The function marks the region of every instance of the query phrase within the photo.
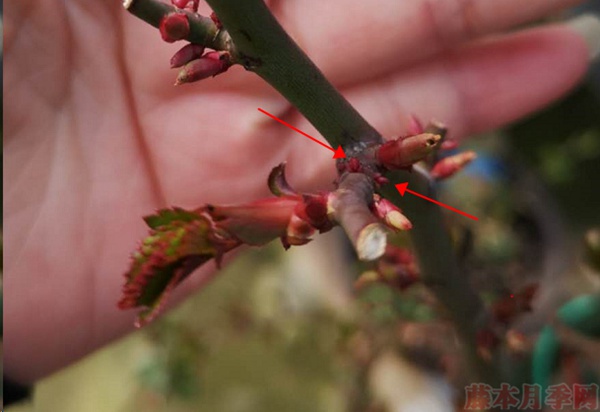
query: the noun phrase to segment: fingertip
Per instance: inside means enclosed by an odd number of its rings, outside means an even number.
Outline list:
[[[470,134],[493,128],[512,121],[542,108],[571,90],[583,77],[588,67],[590,53],[588,44],[580,34],[566,24],[533,29],[473,45],[450,58],[450,71],[460,95],[465,124]]]

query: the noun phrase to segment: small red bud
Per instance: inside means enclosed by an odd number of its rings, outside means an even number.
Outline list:
[[[375,195],[376,197],[373,204],[375,214],[381,219],[390,227],[397,230],[408,230],[412,229],[412,224],[405,215],[402,214],[401,210],[388,200],[377,195]]]
[[[182,48],[174,54],[170,61],[170,68],[177,68],[182,66],[192,61],[201,57],[204,52],[204,46],[199,45],[195,44],[188,44]]]
[[[386,178],[386,177],[379,173],[375,173],[377,174],[374,174],[373,179],[377,185],[381,186],[389,183],[389,179]]]
[[[476,154],[471,151],[461,153],[447,157],[441,160],[435,164],[430,173],[434,179],[443,179],[448,178],[452,176],[462,169],[472,161],[476,158]]]
[[[357,158],[351,157],[348,161],[348,166],[347,170],[350,172],[354,173],[358,173],[362,171],[362,166],[360,162]]]
[[[196,12],[198,11],[199,1],[200,0],[171,0],[171,3],[176,7],[180,9],[187,9]],[[188,8],[188,3],[189,5],[190,1],[192,1],[192,6]]]
[[[190,0],[171,0],[171,3],[176,7],[180,9],[184,9],[186,7]]]
[[[176,12],[167,14],[160,22],[159,29],[163,40],[170,43],[184,39],[189,35],[190,29],[188,18],[185,14]]]
[[[202,79],[217,75],[226,71],[231,65],[228,52],[209,52],[200,58],[187,63],[179,72],[175,85],[194,82]]]
[[[223,26],[220,20],[216,14],[215,12],[212,12],[210,16],[210,17],[215,24],[218,30],[222,29]]]

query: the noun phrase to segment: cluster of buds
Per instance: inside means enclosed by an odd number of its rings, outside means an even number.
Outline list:
[[[228,70],[232,63],[232,59],[230,53],[226,51],[210,51],[205,53],[205,46],[198,44],[191,43],[178,50],[170,61],[171,68],[180,68],[175,84],[176,85],[193,82],[220,74]],[[187,0],[172,0],[172,4],[179,9],[167,14],[160,20],[159,29],[162,39],[167,42],[171,43],[189,38],[190,33],[190,23],[186,10],[196,13],[198,9],[198,0],[191,1]],[[218,31],[222,29],[222,25],[215,13],[211,13],[211,19]]]
[[[384,255],[376,263],[374,269],[363,273],[355,283],[355,288],[361,289],[370,284],[375,283],[382,283],[402,292],[420,280],[419,271],[415,257],[410,250],[392,245],[387,245]]]
[[[182,67],[179,72],[175,84],[176,85],[193,82],[218,75],[228,70],[232,64],[230,54],[224,51],[214,51],[208,52],[198,58],[198,53],[202,47],[197,45],[189,44],[177,52],[171,60],[171,67],[174,68]]]

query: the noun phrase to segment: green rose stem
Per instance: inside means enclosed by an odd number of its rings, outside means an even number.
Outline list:
[[[225,28],[216,36],[221,39],[228,39],[215,47],[212,39],[216,32],[211,24],[202,19],[190,18],[190,35],[188,40],[208,47],[230,51],[233,60],[261,77],[277,90],[300,111],[333,147],[342,145],[347,155],[358,154],[365,146],[383,142],[381,135],[353,108],[282,28],[262,0],[207,0]],[[472,288],[465,274],[461,272],[453,251],[453,245],[445,228],[441,210],[436,206],[415,198],[402,198],[391,183],[382,189],[382,193],[396,204],[400,204],[415,226],[411,232],[424,283],[428,285],[441,303],[454,323],[465,349],[465,357],[472,378],[489,382],[496,379],[493,367],[477,356],[476,332],[488,320],[481,300]],[[124,5],[130,12],[157,27],[162,17],[176,9],[157,0],[125,0]],[[407,181],[412,189],[431,197],[435,196],[432,182],[425,171],[416,167],[412,173],[400,171],[389,172],[387,176],[392,183]]]

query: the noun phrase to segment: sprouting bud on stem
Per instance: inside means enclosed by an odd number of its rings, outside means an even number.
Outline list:
[[[188,44],[182,48],[174,54],[170,61],[170,68],[177,68],[183,66],[191,61],[199,58],[204,54],[205,47],[197,44]]]
[[[189,22],[186,14],[179,12],[168,13],[159,23],[159,30],[164,41],[171,43],[184,39],[189,35],[190,29]]]
[[[452,176],[456,173],[461,170],[472,161],[476,158],[476,154],[471,151],[461,153],[447,157],[441,160],[435,164],[430,173],[431,177],[435,179],[443,179],[448,178]]]
[[[376,215],[381,219],[390,227],[395,230],[408,230],[412,229],[412,224],[405,215],[402,214],[401,210],[388,200],[378,195],[374,195],[373,209]]]
[[[391,170],[396,169],[408,168],[417,162],[423,159],[434,150],[441,138],[439,135],[428,133],[424,133],[416,135],[397,139],[386,142],[379,148],[376,155],[379,162],[385,167]]]
[[[187,63],[180,71],[176,80],[175,85],[194,82],[203,79],[223,73],[231,66],[230,54],[226,52],[209,52],[200,58]]]
[[[184,9],[186,7],[190,0],[171,0],[171,3],[176,7],[180,9]]]
[[[192,6],[188,9],[194,12],[198,12],[199,0],[171,0],[171,3],[176,7],[180,9],[184,9],[188,8],[188,4],[192,1]]]
[[[223,26],[220,20],[216,14],[215,12],[212,12],[210,16],[211,19],[215,24],[218,30],[222,29]]]

